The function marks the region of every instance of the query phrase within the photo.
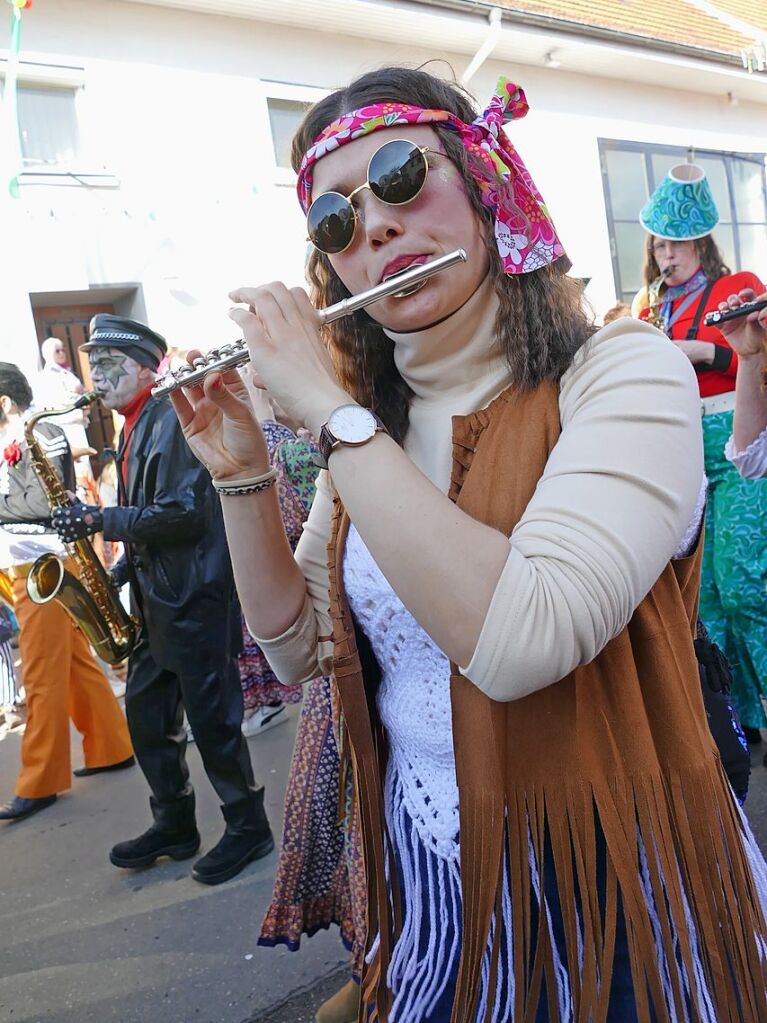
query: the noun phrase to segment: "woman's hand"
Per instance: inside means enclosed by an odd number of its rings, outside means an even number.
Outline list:
[[[685,354],[693,365],[702,364],[712,364],[715,353],[715,345],[710,342],[695,340],[683,340],[676,343],[678,348]]]
[[[338,383],[330,356],[320,337],[318,316],[305,291],[300,288],[290,289],[278,282],[257,288],[242,288],[231,292],[229,297],[248,308],[233,307],[228,314],[241,328],[248,345],[253,367],[272,398],[284,411],[288,417],[301,423],[316,436],[334,407],[352,401]]]
[[[266,472],[270,465],[267,446],[249,400],[246,386],[235,368],[222,373],[210,373],[200,384],[171,391],[170,397],[186,439],[195,456],[207,467],[214,479],[231,479],[244,478]],[[195,350],[186,357],[191,365],[200,352]]]
[[[767,308],[742,317],[720,323],[718,328],[741,359],[747,359],[763,355],[767,336]],[[754,301],[757,297],[752,289],[745,288],[736,294],[730,295],[726,301],[719,303],[718,310],[722,312],[738,308],[744,304]],[[759,300],[767,299],[767,292],[758,296]]]

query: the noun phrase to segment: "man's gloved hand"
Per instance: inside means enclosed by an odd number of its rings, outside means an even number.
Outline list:
[[[123,556],[111,568],[108,573],[110,581],[115,589],[120,590],[125,583],[128,582],[129,575],[127,558]]]
[[[51,523],[64,543],[71,543],[103,530],[103,516],[100,507],[77,502],[70,506],[54,509],[51,518]]]

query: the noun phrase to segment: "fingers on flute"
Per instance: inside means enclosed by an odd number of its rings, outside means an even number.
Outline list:
[[[727,300],[730,308],[738,308],[742,305],[753,301],[755,295],[753,290],[749,288],[745,288],[736,294],[729,296]]]
[[[303,316],[307,316],[318,322],[319,316],[317,309],[312,304],[308,294],[304,288],[300,287],[295,287],[290,290],[291,298],[298,312]]]
[[[182,380],[180,389],[173,393],[180,393],[182,390],[188,403],[193,410],[195,409],[204,396],[202,385],[202,381],[190,384],[184,384]],[[195,348],[190,350],[186,356],[186,360],[189,365],[194,367],[195,360],[203,357],[201,350]]]
[[[314,320],[318,315],[312,305],[305,290],[299,287],[289,288],[282,282],[277,281],[259,288],[238,288],[228,294],[232,301],[248,307],[249,311],[261,321],[268,331],[268,324],[277,324],[283,321],[297,326],[308,316]]]
[[[226,384],[221,373],[213,372],[203,379],[203,387],[205,396],[215,403],[229,419],[241,421],[252,419],[252,413],[249,403],[237,396]]]
[[[256,296],[258,289],[247,287],[241,287],[233,290],[228,293],[228,297],[232,302],[250,306],[255,304]]]
[[[190,403],[182,388],[177,388],[169,392],[169,397],[182,429],[184,429],[190,424],[194,417],[194,409]]]

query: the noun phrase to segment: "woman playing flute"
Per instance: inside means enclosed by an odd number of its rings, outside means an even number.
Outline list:
[[[276,283],[234,291],[232,317],[243,330],[256,372],[285,411],[317,436],[327,466],[295,557],[284,535],[264,442],[250,408],[229,389],[230,376],[215,374],[172,397],[185,434],[219,487],[244,614],[279,679],[293,683],[332,673],[342,712],[346,756],[362,826],[367,884],[367,951],[360,1017],[409,1023],[482,1020],[756,1020],[767,1014],[764,911],[756,882],[766,870],[725,780],[706,723],[691,636],[701,554],[698,543],[703,467],[695,377],[688,360],[651,327],[623,318],[596,332],[585,312],[549,212],[502,125],[528,112],[524,92],[505,78],[481,115],[462,91],[424,72],[396,68],[370,72],[311,108],[294,141],[293,160],[314,251],[309,267],[313,295]],[[459,247],[468,261],[319,331],[318,307]]]

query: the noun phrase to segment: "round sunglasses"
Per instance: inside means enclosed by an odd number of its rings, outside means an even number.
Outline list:
[[[307,229],[309,241],[320,251],[326,254],[337,254],[346,250],[352,243],[358,222],[358,214],[351,199],[361,191],[368,187],[376,198],[389,205],[404,205],[414,200],[425,186],[429,168],[426,154],[434,151],[405,140],[393,140],[384,144],[373,153],[368,163],[366,181],[345,196],[335,190],[322,193],[311,205],[307,214]]]

